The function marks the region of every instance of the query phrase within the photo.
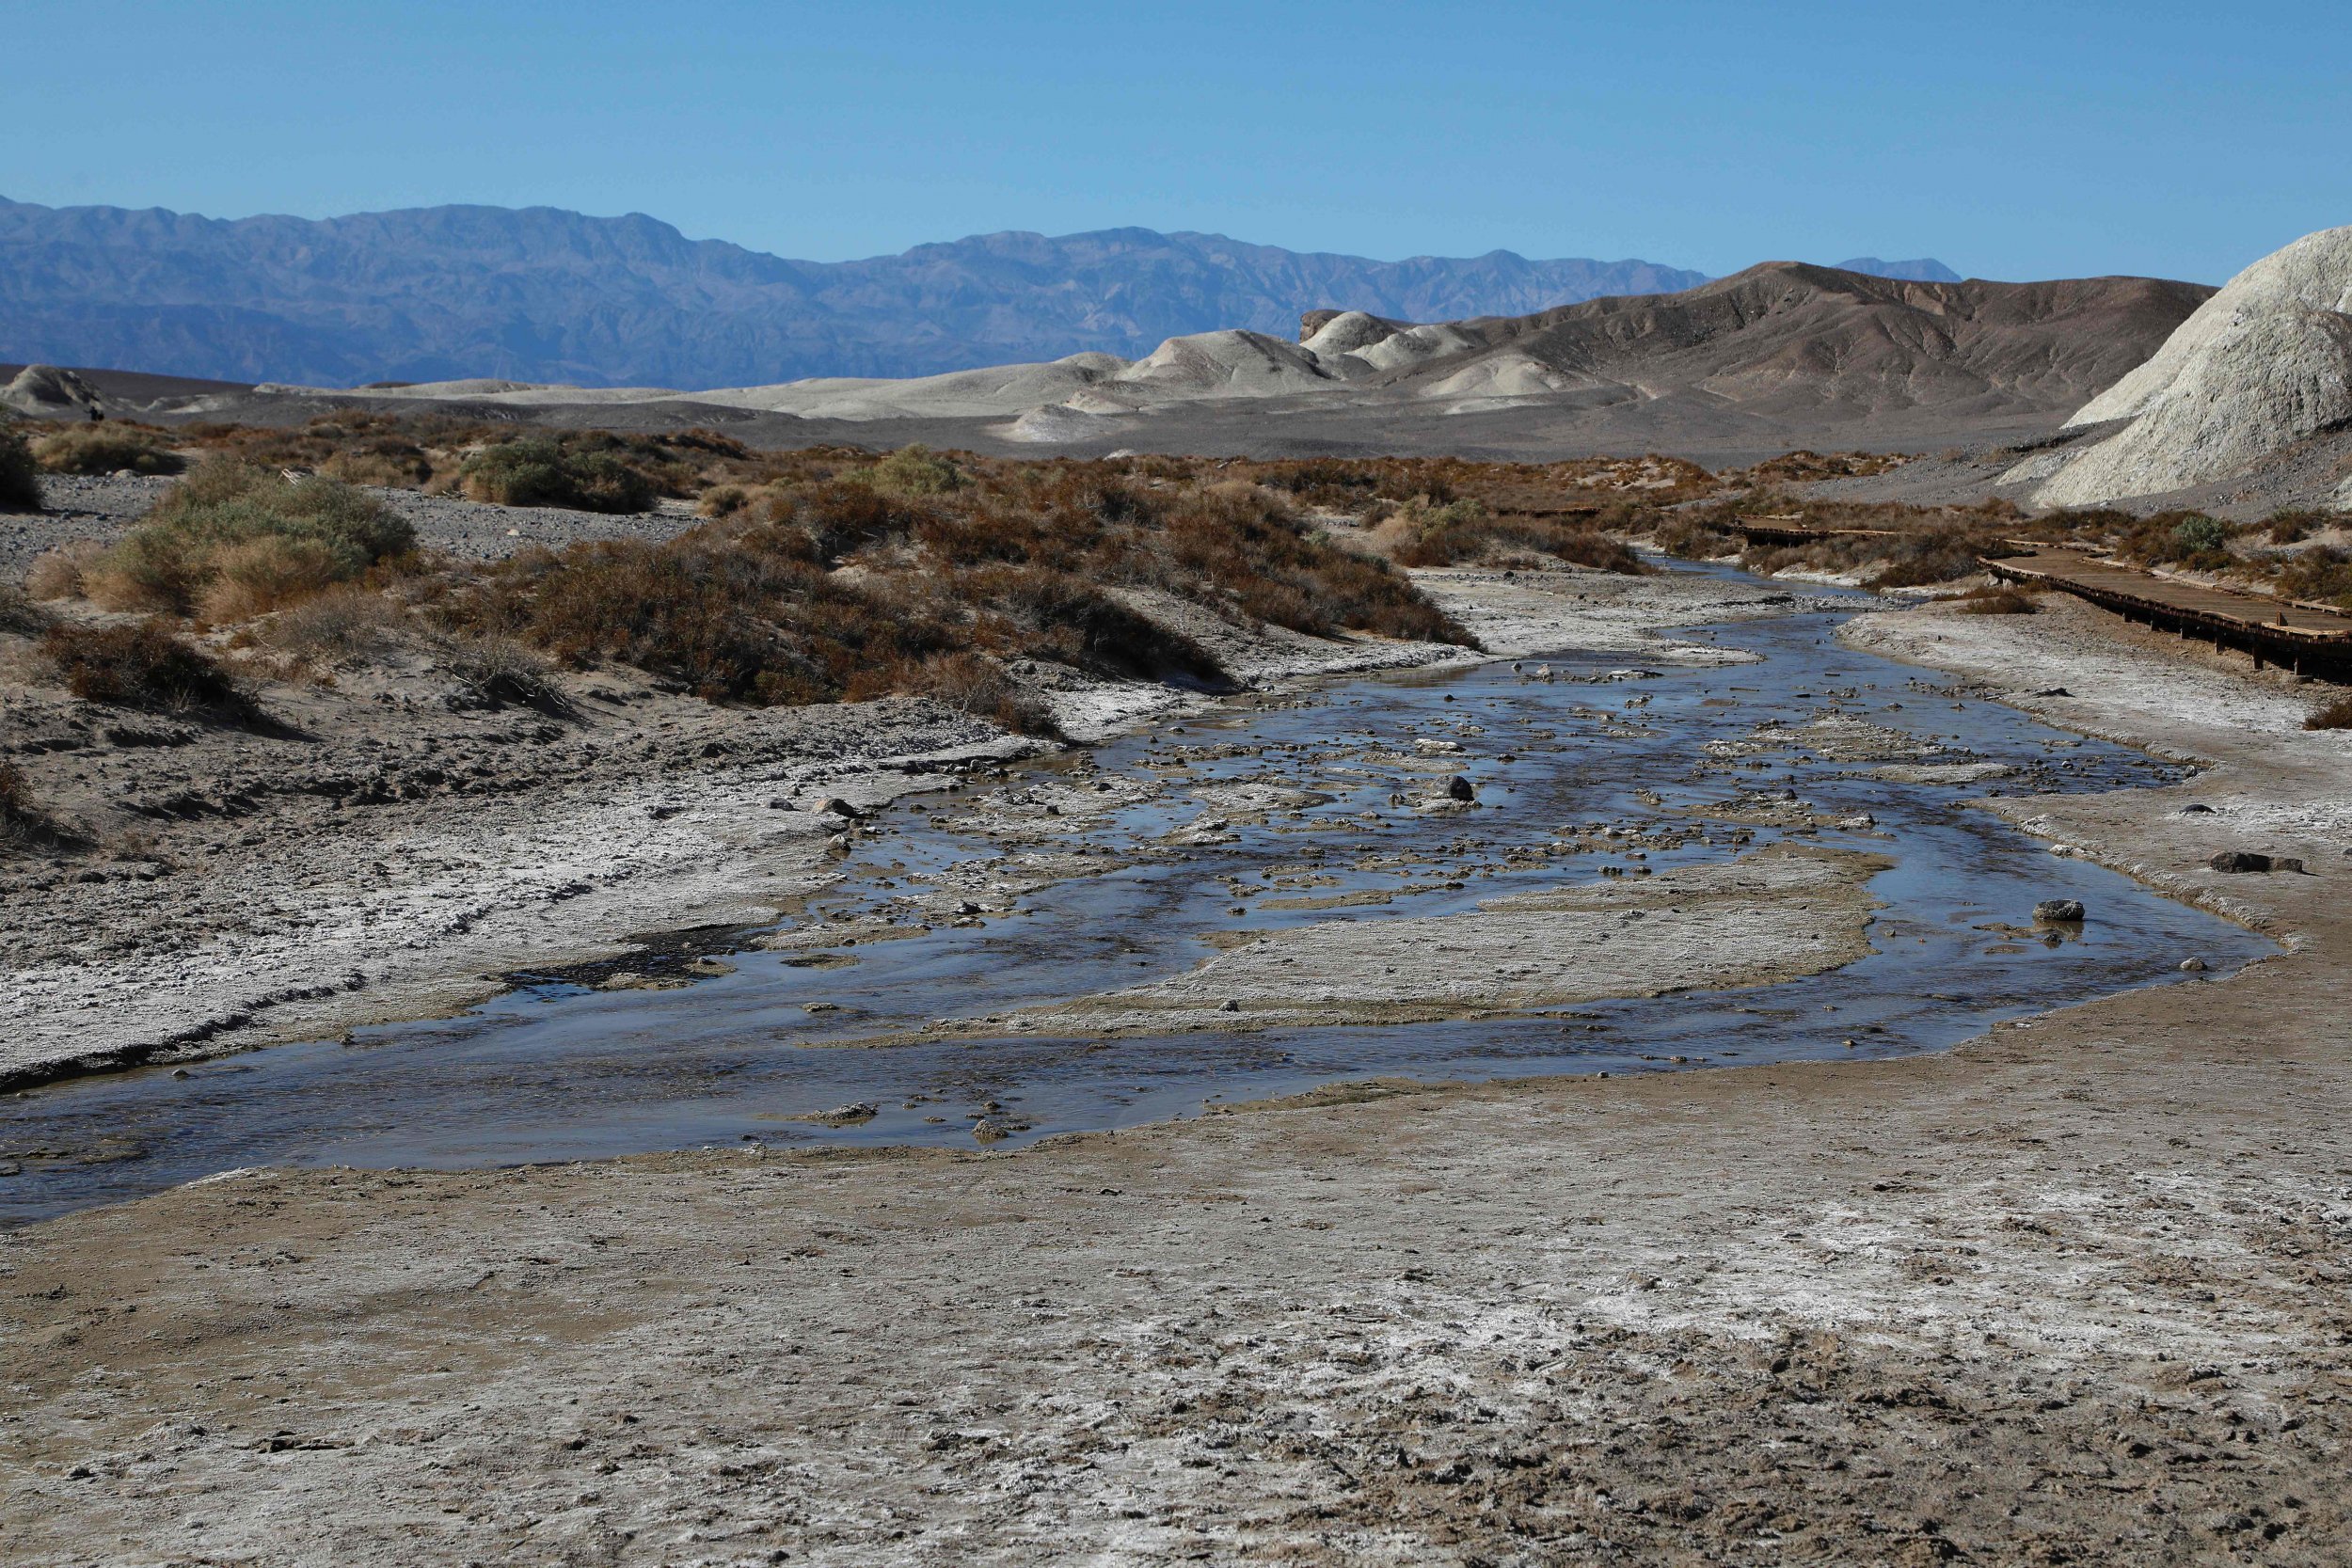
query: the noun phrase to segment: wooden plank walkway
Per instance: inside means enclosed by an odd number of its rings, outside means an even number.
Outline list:
[[[1981,563],[1998,580],[2068,593],[2133,620],[2249,653],[2257,669],[2273,663],[2299,674],[2352,681],[2352,619],[2326,608],[2185,582],[2068,549],[2029,547],[2016,556],[1981,558]]]
[[[2072,548],[2013,538],[2005,542],[2016,554],[1979,559],[1995,579],[2070,594],[2137,621],[2249,653],[2258,669],[2271,663],[2303,675],[2352,682],[2352,618],[2329,607],[2181,581]],[[1798,546],[1827,539],[1889,537],[1899,531],[1807,527],[1792,517],[1741,517],[1730,526],[1754,545]]]

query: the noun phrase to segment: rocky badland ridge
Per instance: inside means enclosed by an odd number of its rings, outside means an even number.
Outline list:
[[[2242,475],[2312,437],[2341,436],[2352,427],[2352,226],[2317,231],[2253,263],[2203,303],[2150,358],[2083,405],[2068,423],[2077,428],[2123,421],[2103,439],[2029,458],[2006,476],[2013,483],[2041,482],[2033,499],[2046,505],[2083,505],[2179,491]],[[2338,504],[2352,503],[2352,480],[2334,472],[2352,452],[2352,443],[2328,454]]]

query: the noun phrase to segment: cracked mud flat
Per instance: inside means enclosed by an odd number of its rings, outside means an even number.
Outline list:
[[[248,1172],[0,1237],[0,1560],[752,1562],[2342,1561],[2352,1540],[2342,1481],[2352,1383],[2352,1082],[2346,1081],[2345,739],[2287,728],[2289,694],[2054,615],[1992,628],[1931,612],[1865,619],[1847,635],[1998,689],[2128,693],[2053,716],[2217,765],[2174,789],[2004,799],[2085,863],[2119,864],[2290,940],[2293,950],[2221,981],[2138,990],[2008,1028],[1950,1054],[1475,1087],[1367,1085],[1203,1120],[1056,1140],[1016,1154],[718,1152],[491,1173]],[[2314,878],[2229,878],[2199,868],[2214,849],[2252,846],[2320,867]]]

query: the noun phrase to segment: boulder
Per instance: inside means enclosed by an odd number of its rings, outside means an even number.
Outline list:
[[[2217,853],[2206,863],[2217,872],[2238,874],[2281,872],[2304,873],[2306,869],[2302,860],[2289,857],[2274,857],[2266,854],[2238,850]]]
[[[2045,899],[2034,905],[2033,917],[2038,921],[2058,923],[2078,923],[2086,918],[2086,908],[2080,901],[2072,899]]]

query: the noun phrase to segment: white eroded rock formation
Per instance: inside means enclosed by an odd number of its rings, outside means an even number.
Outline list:
[[[2247,268],[2182,324],[2153,356],[2081,407],[2068,423],[2078,426],[2128,419],[2120,431],[2049,467],[2045,457],[2010,472],[2019,481],[2050,474],[2034,498],[2046,505],[2082,505],[2174,490],[2242,473],[2296,441],[2352,420],[2352,226],[2313,232]]]

